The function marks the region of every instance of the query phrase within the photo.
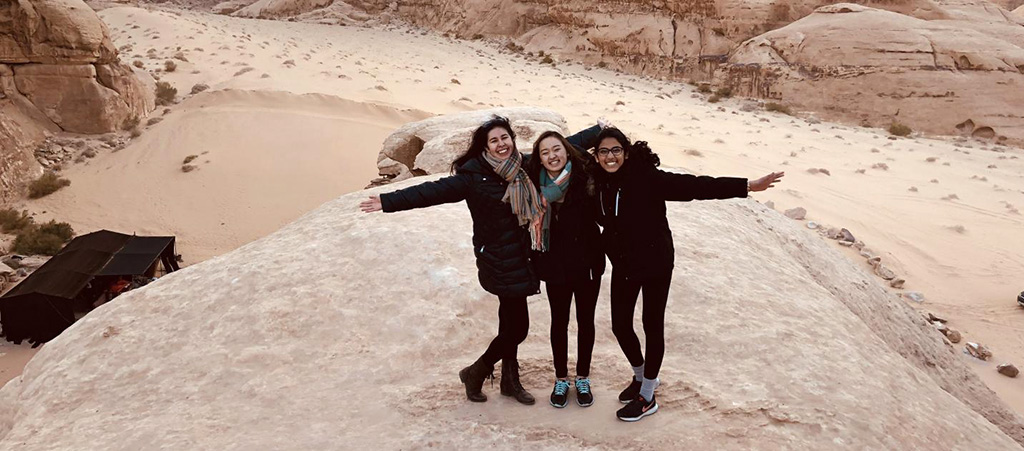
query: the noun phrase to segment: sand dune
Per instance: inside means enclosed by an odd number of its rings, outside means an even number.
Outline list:
[[[428,116],[419,111],[404,111],[322,95],[240,91],[217,91],[192,97],[122,151],[106,154],[65,172],[75,189],[65,190],[37,202],[34,207],[48,212],[44,216],[69,219],[76,230],[112,229],[128,233],[177,235],[187,263],[206,260],[271,232],[324,202],[362,187],[375,175],[376,154],[372,152],[392,129],[406,122]],[[184,159],[192,154],[197,157],[188,164],[196,168],[186,173],[182,169]]]

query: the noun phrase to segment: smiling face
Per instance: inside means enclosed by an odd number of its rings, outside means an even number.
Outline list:
[[[487,139],[487,153],[498,160],[504,160],[508,159],[515,148],[515,144],[508,130],[503,127],[495,127],[488,132]]]
[[[548,171],[549,175],[556,176],[565,168],[568,160],[567,150],[564,146],[561,140],[554,136],[549,136],[540,142],[537,154],[543,167]]]
[[[616,139],[612,137],[605,137],[599,144],[595,153],[595,159],[604,170],[609,173],[613,173],[619,170],[622,165],[628,158],[620,142]]]

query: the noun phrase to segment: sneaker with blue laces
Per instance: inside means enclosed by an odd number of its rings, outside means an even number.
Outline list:
[[[568,399],[567,395],[570,385],[565,379],[558,379],[555,383],[553,391],[550,397],[550,404],[557,408],[564,408],[567,404]]]
[[[579,406],[583,407],[587,407],[593,404],[594,400],[592,392],[589,378],[581,377],[577,377],[575,384],[577,394],[576,399]]]

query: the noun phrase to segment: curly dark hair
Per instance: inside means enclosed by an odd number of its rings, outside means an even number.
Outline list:
[[[631,142],[622,131],[614,127],[608,127],[600,131],[597,137],[597,142],[599,143],[606,138],[612,138],[619,142],[630,161],[634,164],[652,165],[654,167],[660,166],[660,158],[656,153],[651,150],[646,141],[641,141]],[[594,149],[594,155],[596,156],[597,149]]]
[[[490,119],[475,130],[469,147],[465,153],[451,163],[450,171],[453,175],[458,168],[470,160],[479,156],[487,150],[487,140],[488,134],[492,129],[500,127],[505,129],[509,134],[513,142],[513,151],[518,151],[515,142],[516,136],[508,118],[495,115]]]

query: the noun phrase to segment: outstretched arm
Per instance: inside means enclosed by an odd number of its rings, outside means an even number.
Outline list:
[[[599,124],[585,129],[567,137],[566,140],[580,151],[584,152],[588,149],[597,147],[598,143],[596,138],[601,131],[606,126],[603,121],[599,121]]]
[[[744,178],[697,176],[686,174],[677,174],[658,170],[655,174],[656,181],[659,191],[663,193],[665,200],[674,201],[708,200],[746,197],[749,192],[763,191],[773,186],[784,176],[784,172],[772,173],[764,177],[754,180],[749,180]]]
[[[360,203],[360,209],[368,213],[376,211],[393,212],[421,208],[447,203],[458,202],[464,200],[469,189],[469,175],[457,174],[434,181],[430,181],[379,196],[371,196],[366,200]]]

